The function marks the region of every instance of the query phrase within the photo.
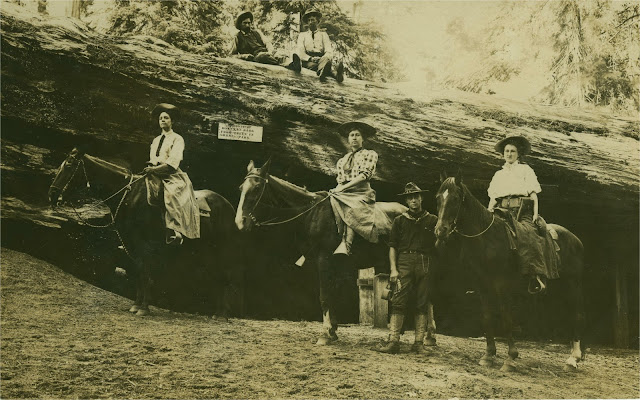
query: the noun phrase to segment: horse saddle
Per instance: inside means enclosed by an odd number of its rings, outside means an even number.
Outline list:
[[[147,201],[150,206],[160,207],[164,207],[164,186],[161,178],[154,174],[147,174],[145,178],[145,182],[147,187]]]
[[[164,186],[161,178],[153,174],[148,174],[145,179],[145,181],[147,188],[147,201],[150,206],[159,207],[164,207]],[[211,217],[211,209],[206,200],[206,195],[205,191],[194,191],[195,197],[200,213],[200,217]]]
[[[201,218],[202,217],[210,217],[211,215],[211,209],[209,205],[206,200],[206,195],[205,191],[194,191],[197,205],[198,205],[199,210]]]
[[[535,224],[537,228],[537,232],[539,235],[544,237],[547,234],[549,234],[553,240],[555,250],[559,252],[560,248],[558,242],[559,237],[557,232],[552,226],[548,225],[542,216],[539,216]]]
[[[503,219],[506,223],[505,225],[510,248],[512,250],[517,250],[516,234],[515,227],[515,219],[508,209],[502,208],[495,208],[494,212],[499,218]]]
[[[516,220],[513,214],[507,208],[495,208],[494,212],[506,222],[510,247],[513,251],[517,249],[516,232],[515,226]],[[539,215],[535,224],[536,226],[538,235],[543,236],[549,234],[552,239],[556,251],[561,251],[558,242],[558,235],[556,230],[552,226],[548,225],[544,219]]]

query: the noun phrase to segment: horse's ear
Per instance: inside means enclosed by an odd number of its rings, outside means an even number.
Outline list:
[[[71,152],[70,155],[76,157],[83,157],[86,152],[86,146],[79,146],[81,145],[74,147]]]
[[[462,175],[460,170],[459,168],[456,174],[454,179],[455,179],[456,184],[461,185],[462,183]]]
[[[247,171],[248,173],[252,171],[255,167],[254,161],[252,160],[251,159],[247,167]]]
[[[442,171],[440,174],[440,183],[445,183],[443,182],[447,179],[447,175],[446,171]]]
[[[267,174],[269,170],[271,162],[271,157],[269,157],[269,159],[264,163],[260,169],[260,172],[263,176]]]

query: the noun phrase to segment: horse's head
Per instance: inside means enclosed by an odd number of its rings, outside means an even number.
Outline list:
[[[438,221],[435,228],[435,232],[437,240],[436,245],[439,248],[446,241],[454,230],[457,220],[464,198],[464,190],[462,186],[462,179],[459,172],[455,177],[451,177],[447,178],[445,174],[440,175],[441,185],[436,195],[438,212]]]
[[[76,148],[74,148],[60,166],[48,192],[49,203],[54,207],[58,205],[62,200],[62,196],[73,179],[81,165],[84,154]]]
[[[235,221],[239,230],[244,231],[248,231],[252,229],[256,222],[255,216],[253,214],[264,193],[269,177],[268,172],[271,160],[270,159],[260,168],[256,168],[251,160],[247,167],[247,174],[243,182],[240,187],[241,194],[237,210]]]

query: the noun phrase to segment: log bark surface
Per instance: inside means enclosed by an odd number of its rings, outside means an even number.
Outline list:
[[[186,138],[191,171],[196,181],[216,181],[209,165],[219,166],[222,158],[229,167],[242,166],[250,159],[264,160],[271,154],[284,164],[303,167],[325,175],[333,175],[334,162],[346,151],[336,131],[341,123],[367,116],[380,131],[370,146],[381,154],[376,179],[400,186],[410,180],[433,186],[442,170],[461,170],[467,182],[480,191],[502,163],[492,146],[507,134],[525,134],[532,142],[533,151],[530,161],[543,184],[559,186],[560,200],[597,209],[606,206],[614,214],[633,215],[638,207],[638,122],[591,111],[580,111],[522,103],[487,96],[453,92],[424,93],[412,96],[393,86],[353,80],[322,83],[308,74],[297,75],[283,68],[185,53],[151,37],[112,37],[95,33],[73,20],[21,16],[15,7],[5,6],[2,15],[2,60],[3,180],[10,185],[7,194],[21,197],[10,188],[20,180],[47,181],[61,160],[61,154],[77,144],[88,144],[96,156],[120,156],[137,166],[147,157],[148,146],[157,129],[148,117],[153,104],[168,100],[186,110],[176,130]],[[218,140],[217,127],[219,122],[264,126],[264,142],[258,144]]]

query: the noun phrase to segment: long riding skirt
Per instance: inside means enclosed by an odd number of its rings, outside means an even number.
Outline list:
[[[522,273],[526,275],[541,275],[545,276],[549,279],[556,279],[559,277],[558,268],[558,257],[554,245],[553,240],[547,231],[544,236],[539,235],[536,226],[533,222],[533,211],[531,203],[526,200],[520,211],[520,218],[515,224],[517,245],[518,261]],[[519,208],[509,208],[510,213],[516,218]]]
[[[179,232],[188,238],[193,239],[200,237],[200,222],[199,209],[197,205],[192,184],[187,174],[179,169],[164,179],[163,178],[164,190],[164,199],[166,210],[165,217],[166,227]]]
[[[378,242],[378,229],[376,229],[375,192],[370,186],[369,181],[364,181],[348,189],[347,191],[334,194],[331,198],[331,202],[339,229],[342,233],[342,225],[341,221],[351,228],[357,233],[367,240],[374,243]]]

